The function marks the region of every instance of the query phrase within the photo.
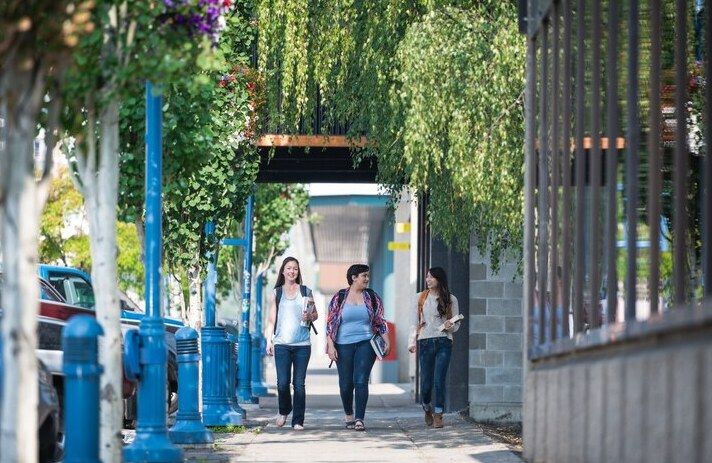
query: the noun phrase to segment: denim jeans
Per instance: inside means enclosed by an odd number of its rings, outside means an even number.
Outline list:
[[[365,412],[369,394],[368,385],[370,375],[376,356],[368,340],[355,343],[345,344],[335,344],[338,357],[337,364],[340,392],[343,408],[346,415],[354,415],[355,419],[364,420]],[[354,391],[355,393],[355,416],[354,413]]]
[[[421,402],[424,410],[431,410],[437,413],[443,413],[444,409],[445,395],[445,387],[446,377],[452,351],[452,340],[446,337],[437,337],[424,339],[418,341],[418,348],[420,371],[420,388]],[[435,397],[434,408],[432,402],[433,388]]]
[[[304,425],[306,391],[305,393],[305,382],[306,372],[310,357],[311,351],[311,345],[302,346],[276,345],[274,348],[275,362],[277,377],[278,400],[279,414],[287,416],[293,410],[292,425]],[[290,388],[290,382],[292,383],[294,391],[294,401],[293,406]]]

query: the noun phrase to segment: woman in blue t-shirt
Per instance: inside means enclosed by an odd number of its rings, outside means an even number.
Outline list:
[[[278,427],[284,426],[288,415],[293,411],[292,426],[295,430],[303,430],[305,411],[305,378],[311,352],[310,337],[310,326],[318,317],[314,304],[311,289],[303,286],[298,260],[292,257],[288,257],[283,260],[275,287],[275,297],[271,303],[266,333],[268,355],[274,355],[277,377],[278,400],[279,412],[275,422]],[[294,389],[294,398],[293,405],[290,388],[290,379]]]
[[[370,280],[369,266],[362,264],[354,264],[347,270],[347,281],[349,287],[341,290],[333,297],[329,306],[326,326],[327,336],[327,353],[330,359],[337,362],[340,394],[345,415],[346,428],[365,431],[364,418],[369,393],[368,388],[369,378],[376,356],[370,342],[372,335],[378,333],[385,335],[388,330],[384,315],[383,301],[373,290],[367,288]],[[388,336],[384,336],[386,354],[390,348]]]

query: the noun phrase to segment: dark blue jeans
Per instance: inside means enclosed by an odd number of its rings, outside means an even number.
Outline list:
[[[338,356],[337,365],[339,380],[340,393],[344,411],[346,415],[354,415],[355,419],[364,420],[365,412],[369,394],[368,385],[370,374],[376,358],[375,354],[368,339],[357,343],[345,344],[335,344]],[[355,415],[354,412],[354,391],[355,393]]]
[[[279,415],[288,415],[293,411],[292,421],[292,425],[304,425],[306,391],[305,393],[305,382],[306,372],[310,357],[311,351],[311,346],[303,346],[275,345],[274,350],[277,378],[278,399]],[[290,381],[294,389],[294,401],[293,406],[290,388]]]
[[[444,411],[446,377],[452,351],[452,341],[446,337],[438,337],[423,339],[418,341],[418,347],[420,370],[420,391],[422,407],[426,410],[431,410],[438,414]],[[433,389],[434,389],[435,400],[433,408],[432,399]]]

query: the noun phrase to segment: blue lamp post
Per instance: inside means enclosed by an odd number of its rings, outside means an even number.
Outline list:
[[[243,424],[245,412],[230,400],[234,393],[234,380],[230,374],[230,364],[232,356],[230,350],[230,346],[224,327],[216,326],[216,290],[217,280],[216,261],[217,255],[212,255],[209,260],[207,276],[205,284],[205,326],[201,329],[203,369],[203,423],[208,426],[239,425]],[[206,236],[214,233],[214,224],[210,222],[206,226]]]
[[[237,396],[239,401],[245,403],[255,403],[256,401],[252,394],[251,385],[251,336],[249,331],[250,317],[250,313],[252,258],[252,253],[253,229],[252,225],[253,217],[254,195],[250,195],[247,202],[244,223],[244,241],[243,280],[242,313],[241,324],[238,341],[238,353],[239,359]]]
[[[183,460],[181,451],[169,441],[166,422],[167,406],[166,388],[167,378],[165,334],[161,308],[162,204],[161,192],[162,186],[162,98],[160,89],[155,89],[151,83],[146,82],[146,164],[145,205],[145,278],[146,314],[140,324],[139,332],[141,353],[140,360],[140,379],[138,387],[138,410],[136,434],[134,442],[124,449],[124,461],[129,462],[179,462]]]
[[[265,351],[265,338],[263,334],[262,322],[263,314],[263,290],[266,276],[262,273],[256,277],[255,290],[255,329],[252,336],[252,361],[251,366],[252,378],[252,382],[251,386],[253,395],[257,397],[262,397],[268,394],[267,387],[263,380],[263,371],[262,358]]]

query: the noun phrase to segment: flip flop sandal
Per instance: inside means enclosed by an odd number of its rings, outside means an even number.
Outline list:
[[[348,429],[354,429],[355,427],[355,421],[346,421],[345,424],[345,428]]]
[[[354,430],[359,431],[365,431],[366,429],[364,424],[362,420],[355,420],[354,429]]]
[[[276,426],[278,427],[282,427],[285,425],[287,418],[287,416],[285,415],[278,415],[275,421]]]

